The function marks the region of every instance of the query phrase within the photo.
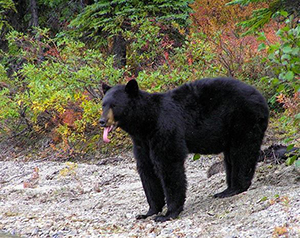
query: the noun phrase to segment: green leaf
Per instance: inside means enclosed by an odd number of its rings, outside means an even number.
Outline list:
[[[295,155],[291,157],[286,160],[286,165],[290,166],[291,165],[296,161],[297,157],[297,155]]]
[[[300,113],[299,113],[295,115],[294,118],[296,119],[300,119]]]
[[[277,44],[270,45],[269,49],[270,51],[270,53],[272,53],[279,49],[280,48],[280,44],[279,43],[275,43]]]
[[[275,85],[277,85],[279,83],[279,79],[275,78],[272,79],[272,84]]]
[[[261,43],[258,47],[259,52],[261,50],[267,49],[266,48],[266,44],[265,43]]]
[[[288,12],[281,10],[280,13],[280,15],[284,16],[282,17],[287,17],[288,16]]]
[[[277,91],[280,92],[282,92],[284,90],[285,86],[286,85],[280,84],[278,87]]]
[[[298,159],[295,163],[295,167],[300,168],[300,159]]]
[[[287,152],[291,151],[294,147],[294,144],[290,144],[292,145],[287,146]]]
[[[286,138],[284,141],[284,143],[288,143],[289,142],[293,140],[290,138]]]
[[[285,79],[289,81],[293,80],[294,76],[294,72],[290,71],[288,71],[285,76]]]
[[[282,62],[284,60],[290,60],[291,58],[292,57],[288,54],[283,54],[281,57]]]
[[[270,53],[268,56],[268,57],[270,60],[274,60],[275,58],[275,54],[274,53]]]
[[[266,39],[265,33],[263,32],[261,33],[260,34],[258,38],[257,36],[257,40],[260,41],[265,41]]]
[[[193,161],[199,160],[201,156],[199,155],[201,154],[194,154],[192,158]]]
[[[297,56],[299,55],[300,48],[298,46],[297,48],[293,48],[292,52],[291,53],[292,55]],[[299,58],[298,57],[298,59],[299,59]]]
[[[268,59],[264,57],[265,58],[262,58],[261,62],[263,63],[267,62]],[[262,77],[265,78],[267,77]]]
[[[282,51],[285,53],[290,53],[294,50],[290,47],[292,46],[287,46],[283,47]]]
[[[265,196],[259,200],[261,201],[259,202],[267,201],[269,199],[267,198],[269,197]]]

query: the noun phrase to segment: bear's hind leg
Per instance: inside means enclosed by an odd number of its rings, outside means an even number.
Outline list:
[[[230,148],[229,156],[226,157],[226,152],[225,155],[226,174],[228,187],[223,191],[214,195],[214,197],[220,198],[229,197],[241,193],[245,191],[250,187],[259,155],[260,147],[259,143],[245,143],[242,145],[237,146],[239,147],[234,147]]]
[[[215,198],[221,198],[231,196],[235,194],[231,194],[234,192],[234,189],[232,189],[232,171],[233,167],[230,159],[230,155],[229,151],[224,151],[224,164],[226,173],[226,177],[227,189],[226,189],[223,191],[214,195]]]
[[[231,183],[232,169],[232,165],[230,159],[230,155],[229,151],[224,151],[224,163],[226,174],[226,181],[228,188],[231,188]]]

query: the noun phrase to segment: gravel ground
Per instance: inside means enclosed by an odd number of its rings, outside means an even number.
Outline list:
[[[138,175],[134,161],[131,153],[125,153],[117,158],[111,158],[91,163],[73,163],[46,161],[40,161],[4,160],[0,161],[0,237],[128,237],[220,237],[300,237],[300,173],[292,166],[279,165],[275,166],[260,163],[252,186],[248,191],[230,198],[218,199],[212,198],[213,194],[225,188],[224,173],[217,174],[207,179],[206,172],[212,163],[218,161],[217,157],[209,158],[203,157],[197,162],[187,158],[186,165],[188,184],[187,197],[184,210],[178,219],[162,223],[155,223],[152,218],[136,221],[135,216],[140,213],[146,212],[148,207]]]

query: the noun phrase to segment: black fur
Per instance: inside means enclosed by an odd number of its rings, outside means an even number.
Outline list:
[[[184,162],[188,153],[217,154],[223,151],[225,157],[227,189],[213,196],[218,197],[228,197],[242,192],[248,189],[251,184],[265,131],[267,127],[269,114],[268,107],[264,98],[256,89],[237,80],[228,78],[218,78],[214,79],[204,79],[183,85],[165,93],[156,93],[152,94],[139,90],[135,80],[130,81],[126,86],[120,85],[113,87],[106,92],[103,101],[103,112],[111,107],[117,125],[130,134],[134,145],[134,151],[137,167],[150,208],[146,215],[140,215],[136,218],[144,218],[161,212],[166,202],[168,208],[167,213],[156,217],[155,221],[164,221],[177,217],[183,209],[186,196],[186,179],[184,167]]]

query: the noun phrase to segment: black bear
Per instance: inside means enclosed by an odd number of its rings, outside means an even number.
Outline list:
[[[212,154],[224,153],[226,172],[227,189],[213,196],[221,198],[231,196],[247,190],[251,184],[265,131],[267,127],[269,114],[267,103],[262,95],[252,87],[235,79],[227,78],[218,78],[212,79],[208,78],[185,84],[165,93],[150,93],[140,90],[136,81],[132,80],[125,85],[119,85],[112,87],[105,84],[102,85],[104,93],[103,104],[103,113],[100,120],[100,124],[104,129],[103,140],[109,143],[108,133],[116,127],[120,127],[131,136],[134,147],[134,153],[139,173],[149,206],[147,214],[137,216],[138,219],[143,219],[161,212],[165,204],[167,204],[167,211],[165,215],[159,215],[155,217],[155,221],[165,221],[177,217],[183,209],[186,196],[186,189],[187,185],[184,164],[185,159],[189,153]]]

